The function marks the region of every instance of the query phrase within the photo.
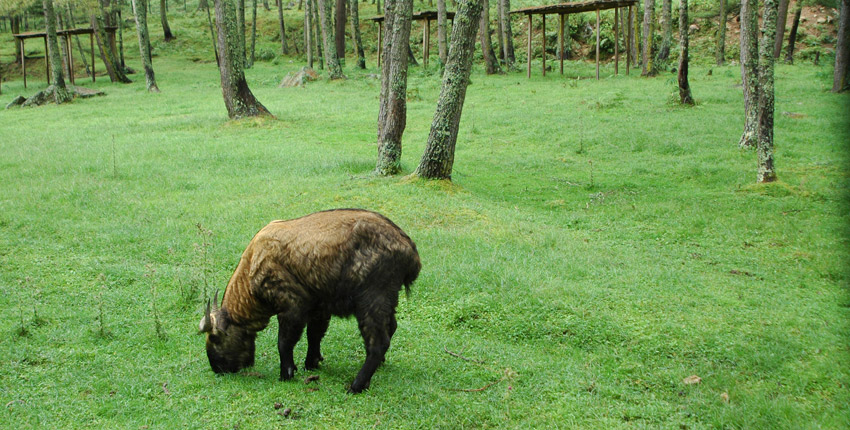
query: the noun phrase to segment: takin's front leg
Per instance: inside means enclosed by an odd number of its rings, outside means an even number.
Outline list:
[[[301,337],[305,324],[304,322],[294,321],[284,318],[280,313],[278,316],[279,327],[278,348],[280,359],[280,380],[289,380],[293,378],[297,368],[294,363],[293,352],[295,346]]]
[[[391,312],[389,315],[382,317],[373,314],[358,319],[361,334],[364,340],[367,355],[364,364],[352,383],[348,390],[349,393],[360,393],[365,389],[369,388],[371,379],[375,371],[385,359],[385,355],[389,347],[392,334],[395,331],[396,323],[394,315]]]
[[[307,335],[308,345],[305,363],[305,369],[312,370],[319,368],[319,362],[325,360],[321,354],[320,344],[328,328],[330,319],[330,314],[319,314],[311,319],[307,325]]]

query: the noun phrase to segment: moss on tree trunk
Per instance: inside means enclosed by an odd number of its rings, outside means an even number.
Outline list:
[[[149,34],[147,22],[147,0],[132,0],[132,4],[136,25],[140,49],[140,54],[142,61],[145,75],[147,91],[151,92],[160,92],[156,83],[154,71],[152,65]]]
[[[334,43],[334,39],[332,35],[331,15],[332,11],[331,4],[331,0],[317,0],[322,36],[324,57],[330,79],[344,79],[344,77]]]
[[[681,104],[692,105],[694,104],[688,80],[689,52],[688,17],[688,5],[687,0],[681,0],[680,4],[679,23],[679,32],[680,52],[677,72],[678,76],[678,84]]]
[[[671,0],[662,0],[662,12],[661,16],[662,36],[662,42],[658,52],[657,59],[660,62],[664,62],[669,58],[672,42],[672,10]]]
[[[757,14],[758,6],[756,0],[741,0],[741,30],[740,34],[742,78],[745,120],[744,129],[738,145],[743,148],[751,148],[756,146],[758,131],[757,121],[758,85],[758,73],[757,69],[758,59],[758,23]]]
[[[59,49],[58,40],[56,29],[56,17],[53,5],[52,0],[43,0],[43,9],[45,17],[46,34],[47,34],[48,55],[50,60],[50,70],[53,82],[52,85],[54,88],[53,95],[54,101],[59,104],[73,100],[73,94],[66,86],[63,73],[63,63]]]
[[[443,75],[441,91],[424,153],[419,165],[413,175],[428,179],[451,179],[455,149],[464,100],[469,81],[475,44],[474,36],[479,23],[482,6],[481,0],[459,0],[451,40],[446,67]]]
[[[757,155],[758,165],[758,182],[771,182],[777,179],[774,167],[773,147],[774,143],[774,44],[776,32],[777,12],[777,5],[776,0],[765,0],[764,4],[763,27],[762,37],[759,48],[758,74],[759,78]]]
[[[644,18],[643,25],[643,39],[641,55],[642,55],[642,76],[655,76],[657,73],[655,65],[655,53],[653,40],[654,30],[654,22],[655,16],[654,12],[655,6],[655,0],[645,0]]]

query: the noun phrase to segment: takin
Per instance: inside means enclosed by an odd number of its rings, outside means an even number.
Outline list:
[[[199,328],[206,336],[206,351],[212,370],[217,373],[236,372],[254,363],[256,333],[265,329],[272,315],[277,315],[279,323],[278,348],[280,359],[280,380],[290,380],[297,369],[294,362],[293,350],[306,325],[308,346],[304,364],[307,370],[317,369],[323,357],[320,351],[320,343],[328,328],[331,315],[356,317],[366,350],[365,362],[348,389],[351,394],[368,388],[374,372],[383,361],[397,327],[395,312],[402,284],[407,291],[419,274],[421,263],[415,244],[400,228],[383,215],[365,210],[340,209],[314,213],[297,219],[272,222],[258,232],[248,245],[228,284],[219,307],[217,292],[212,311],[209,300]]]

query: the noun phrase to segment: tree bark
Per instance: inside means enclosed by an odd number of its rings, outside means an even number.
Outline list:
[[[653,46],[654,22],[654,16],[655,0],[645,0],[644,18],[643,25],[642,62],[642,76],[655,76],[657,73],[654,60],[655,56]]]
[[[688,80],[689,51],[688,16],[688,5],[687,0],[681,0],[679,14],[679,35],[680,51],[677,75],[679,90],[681,104],[692,105],[694,104]]]
[[[773,148],[774,144],[774,47],[773,43],[776,39],[777,11],[776,0],[765,0],[764,4],[763,27],[762,37],[759,48],[759,62],[758,66],[759,82],[758,125],[758,137],[757,150],[758,172],[757,181],[761,183],[772,182],[777,179],[774,166]]]
[[[217,66],[221,65],[219,54],[216,41],[217,37],[215,29],[212,21],[210,8],[207,3],[206,8],[207,16],[208,20],[208,24],[212,41],[212,44],[215,55]]]
[[[279,24],[281,43],[281,54],[288,54],[286,39],[285,23],[283,13],[283,7],[282,2],[277,6]],[[307,15],[305,14],[305,29],[304,33],[307,38],[305,41],[305,46],[307,47],[309,53],[309,33],[310,29],[309,24],[306,18]],[[312,58],[309,58],[310,66],[312,69]]]
[[[135,19],[140,49],[140,56],[142,60],[146,82],[146,87],[149,92],[160,92],[156,83],[154,71],[152,65],[150,42],[147,21],[147,0],[131,0],[134,15]]]
[[[78,35],[75,35],[74,38],[87,75],[91,76],[92,74],[91,69],[88,63],[87,56],[84,51]],[[75,25],[75,21],[71,5],[69,3],[67,7],[70,26],[73,28]]]
[[[664,62],[668,59],[671,48],[672,40],[672,17],[671,8],[672,10],[671,0],[662,0],[662,15],[661,19],[662,23],[662,43],[657,56],[657,60],[660,62]]]
[[[437,0],[437,28],[438,50],[440,65],[445,66],[447,58],[447,28],[446,5],[446,0]]]
[[[164,38],[165,42],[170,42],[176,38],[173,34],[171,30],[167,19],[167,15],[166,0],[160,0],[160,18],[163,30]]]
[[[104,11],[101,3],[101,7],[94,10],[90,18],[96,41],[99,49],[100,55],[111,81],[113,82],[128,83],[132,82],[126,75],[118,63],[114,50],[113,50],[106,32],[104,29],[103,17]]]
[[[719,22],[717,35],[716,54],[716,63],[718,66],[722,66],[724,62],[725,56],[726,25],[727,23],[726,0],[719,0]]]
[[[268,0],[263,0],[263,6],[266,11],[271,11]],[[299,11],[300,9],[300,3],[299,5]]]
[[[337,59],[341,65],[345,65],[345,35],[346,13],[346,0],[336,0],[335,5],[334,35],[335,51]],[[330,0],[323,0],[329,4],[330,6]]]
[[[243,67],[247,60],[247,51],[245,48],[247,45],[246,33],[245,12],[245,0],[237,0],[235,5],[237,14],[236,17],[236,23],[238,27],[238,35],[240,39],[240,43],[242,47],[243,63]]]
[[[308,66],[313,69],[313,57],[314,53],[313,44],[313,32],[312,27],[311,0],[306,0],[304,8],[304,24],[303,24],[305,40],[305,50],[307,56]],[[278,1],[278,6],[279,14],[282,18],[282,7],[283,9],[282,1]]]
[[[50,68],[52,79],[52,86],[54,87],[53,98],[56,104],[61,104],[73,100],[73,94],[67,87],[65,83],[63,71],[63,64],[59,48],[56,24],[56,17],[53,5],[53,0],[43,0],[42,2],[44,11],[48,50],[47,54],[50,60]]]
[[[848,73],[850,73],[850,0],[842,0],[839,19],[838,37],[835,50],[836,50],[833,87],[831,92],[840,92],[846,90],[850,87],[848,80]]]
[[[759,99],[758,74],[757,70],[758,58],[758,19],[757,15],[758,5],[757,0],[741,0],[740,20],[741,24],[740,41],[741,47],[740,52],[741,60],[745,121],[744,130],[738,144],[742,148],[751,148],[756,146],[758,132],[756,107]]]
[[[234,119],[255,116],[271,115],[269,111],[257,100],[247,85],[244,73],[245,49],[244,38],[239,35],[240,30],[237,20],[237,6],[238,0],[215,0],[216,27],[217,31],[220,63],[219,67],[223,97],[229,118]]]
[[[257,16],[257,0],[252,0],[252,20],[251,41],[251,45],[249,59],[248,63],[247,68],[252,68],[255,61],[256,36]]]
[[[492,41],[490,32],[489,13],[489,0],[481,0],[483,3],[482,11],[480,15],[479,31],[480,37],[480,41],[485,67],[486,74],[491,75],[500,72],[498,63],[492,45]]]
[[[796,40],[797,33],[801,16],[802,8],[802,0],[797,0],[795,4],[795,8],[793,20],[791,29],[789,35],[788,46],[786,50],[785,62],[789,64],[793,64],[793,56],[795,48]]]
[[[458,0],[455,24],[452,29],[451,44],[442,83],[441,91],[424,153],[419,165],[413,175],[428,179],[451,179],[453,163],[461,116],[470,74],[475,46],[474,36],[483,6],[482,0]]]
[[[322,32],[320,24],[318,6],[317,0],[306,0],[311,2],[312,26],[311,26],[314,32],[313,36],[319,63],[319,68],[324,70],[324,62],[323,39]]]
[[[325,61],[329,74],[329,79],[333,80],[345,78],[342,71],[338,56],[333,43],[333,39],[331,18],[331,0],[317,0],[321,25]]]
[[[787,18],[787,14],[789,6],[790,0],[780,0],[777,14],[776,31],[775,35],[773,57],[775,59],[780,58],[781,50]]]
[[[385,0],[384,28],[382,75],[378,124],[378,154],[375,172],[380,175],[392,175],[401,172],[402,135],[406,126],[406,95],[409,58],[408,54],[413,0]]]
[[[359,0],[350,0],[350,17],[355,46],[355,51],[358,59],[357,64],[358,68],[362,69],[366,69],[365,55],[361,35],[359,21]]]

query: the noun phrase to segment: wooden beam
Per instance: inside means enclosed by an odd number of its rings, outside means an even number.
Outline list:
[[[619,48],[619,8],[615,8],[614,30],[615,36],[615,75],[618,75]]]
[[[24,88],[27,88],[27,82],[26,77],[27,79],[26,68],[26,58],[25,51],[24,47],[25,43],[24,39],[20,39],[21,53],[22,71]]]
[[[532,45],[532,15],[528,14],[528,26],[527,49],[527,78],[531,78],[531,67]]]
[[[599,80],[599,69],[600,47],[600,11],[598,8],[596,11],[596,79]]]
[[[559,14],[560,21],[559,34],[559,50],[560,70],[560,74],[563,75],[564,71],[564,18],[565,14]]]
[[[542,70],[542,74],[545,78],[546,72],[546,16],[544,13],[542,16]]]

